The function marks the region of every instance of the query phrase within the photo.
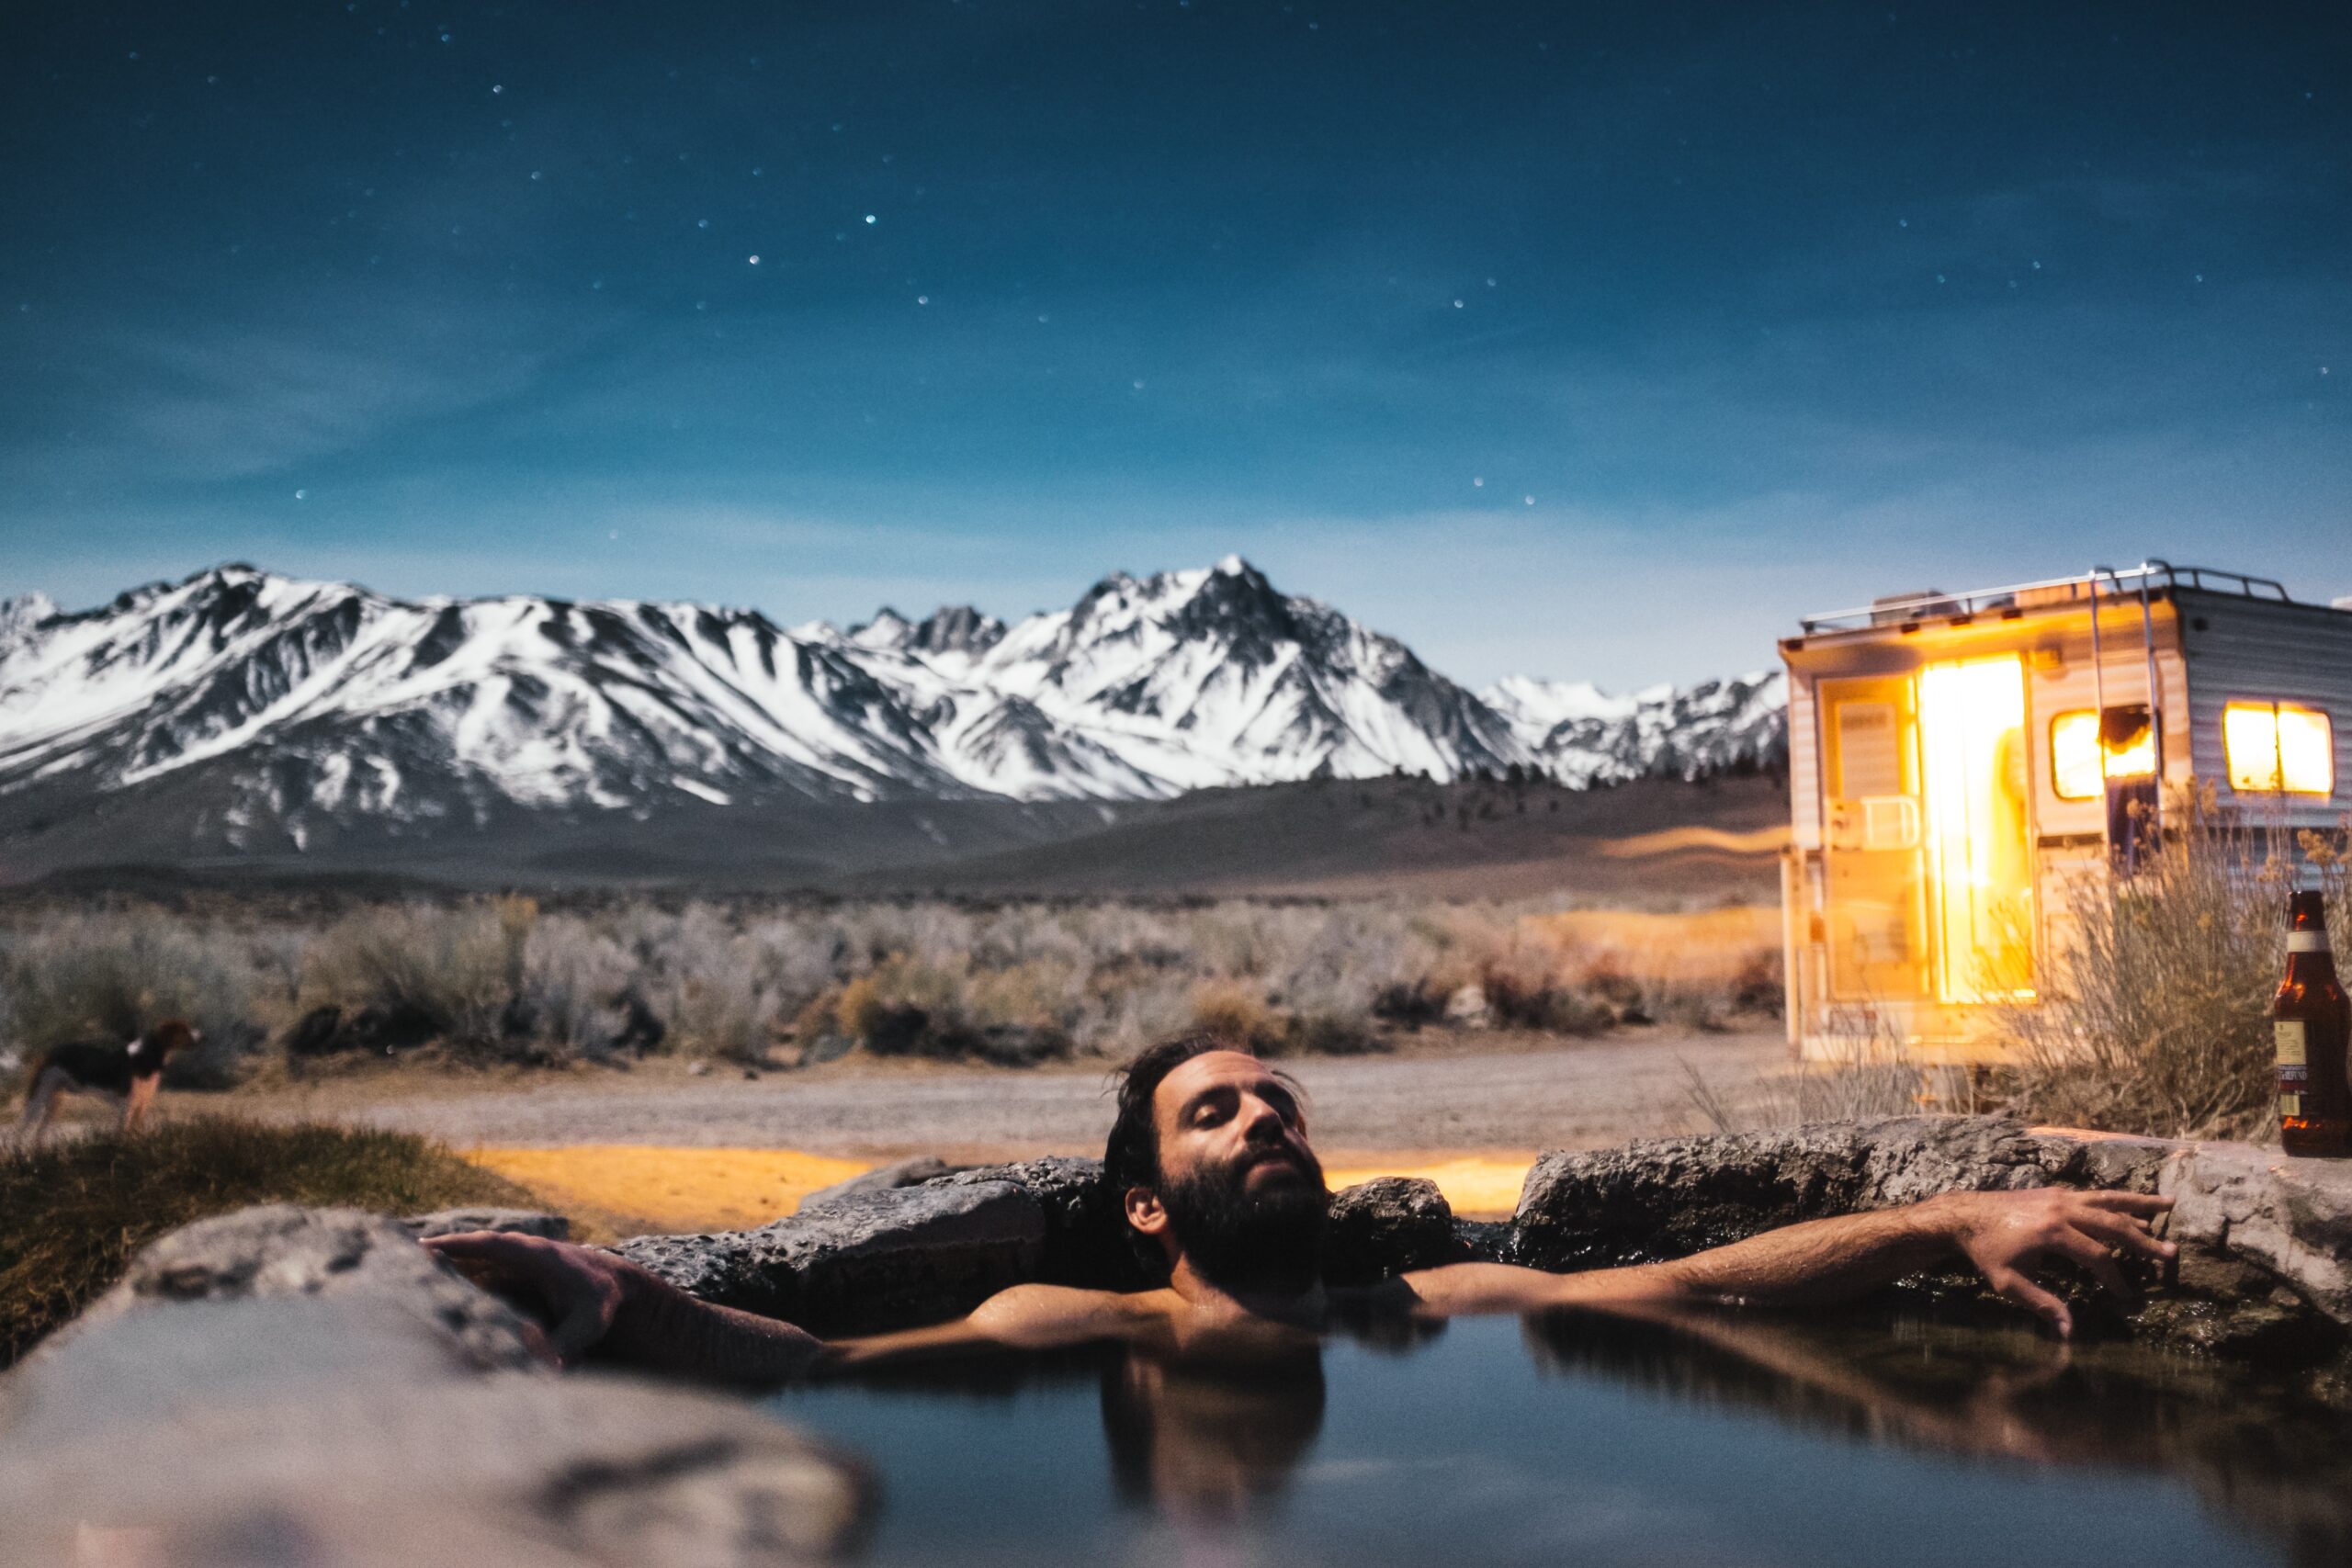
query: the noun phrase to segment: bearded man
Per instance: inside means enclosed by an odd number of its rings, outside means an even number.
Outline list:
[[[471,1233],[424,1243],[483,1284],[536,1298],[548,1322],[551,1350],[568,1363],[589,1351],[705,1379],[773,1383],[827,1369],[989,1347],[1040,1348],[1115,1340],[1160,1356],[1283,1354],[1329,1327],[1336,1309],[1385,1309],[1427,1318],[1578,1306],[1641,1313],[1695,1303],[1805,1304],[1848,1298],[1911,1272],[1963,1258],[2001,1295],[2036,1313],[2063,1338],[2073,1326],[2066,1304],[2026,1272],[2048,1261],[2069,1261],[2121,1299],[2132,1297],[2115,1254],[2167,1259],[2176,1249],[2149,1230],[2169,1198],[2058,1189],[1951,1193],[1908,1207],[1802,1223],[1673,1261],[1560,1275],[1498,1263],[1461,1263],[1412,1272],[1362,1292],[1328,1291],[1321,1279],[1321,1246],[1329,1193],[1308,1139],[1303,1099],[1286,1076],[1211,1035],[1187,1035],[1149,1048],[1124,1069],[1103,1165],[1136,1247],[1164,1272],[1165,1284],[1133,1293],[1028,1283],[995,1294],[966,1317],[932,1327],[827,1341],[788,1324],[696,1300],[630,1261],[585,1247],[514,1235]]]

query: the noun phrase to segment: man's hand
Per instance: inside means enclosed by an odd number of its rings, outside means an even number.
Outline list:
[[[2176,1245],[2154,1237],[2150,1222],[2173,1208],[2172,1199],[2122,1192],[2047,1188],[2016,1191],[1946,1193],[1921,1205],[1945,1236],[1968,1258],[1997,1294],[2039,1314],[2063,1338],[2071,1337],[2072,1315],[2064,1302],[2027,1275],[2026,1268],[2059,1258],[2074,1263],[2120,1302],[2129,1305],[2138,1298],[2117,1264],[2116,1251],[2163,1262],[2176,1256]]]
[[[635,1267],[618,1258],[583,1247],[511,1233],[478,1231],[425,1238],[424,1246],[479,1286],[537,1310],[546,1325],[545,1348],[558,1366],[571,1367],[610,1333],[628,1295],[628,1275]]]
[[[433,1238],[423,1244],[476,1283],[534,1308],[548,1325],[543,1347],[560,1366],[575,1366],[591,1348],[641,1366],[718,1383],[773,1385],[804,1375],[824,1352],[822,1341],[793,1325],[696,1299],[631,1261],[594,1248],[508,1233],[474,1232]]]

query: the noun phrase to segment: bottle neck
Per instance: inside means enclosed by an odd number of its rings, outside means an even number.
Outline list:
[[[2324,927],[2299,927],[2288,932],[2286,978],[2287,983],[2317,983],[2335,979],[2335,968],[2332,948]]]

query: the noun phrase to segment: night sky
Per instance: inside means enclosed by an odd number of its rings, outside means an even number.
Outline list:
[[[757,605],[786,623],[967,599],[1003,615],[1065,604],[1102,571],[1204,565],[1234,549],[1475,682],[1514,670],[1626,685],[1763,667],[1798,615],[1904,589],[1981,586],[2157,556],[2280,575],[2303,597],[2352,592],[2352,13],[2344,6],[1637,5],[1030,3],[128,5],[17,3],[0,26],[0,594],[39,586],[74,605],[229,558],[398,592],[689,597]]]

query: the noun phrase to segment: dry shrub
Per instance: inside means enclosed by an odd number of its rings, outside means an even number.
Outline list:
[[[979,1060],[1003,1066],[1023,1066],[1070,1055],[1074,1042],[1057,1016],[1064,991],[1048,964],[1022,964],[976,976],[966,962],[934,962],[896,953],[843,988],[832,1010],[842,1032],[876,1055]]]
[[[433,1038],[461,1046],[487,1046],[499,1039],[501,1018],[515,991],[509,982],[511,939],[499,909],[476,903],[446,908],[419,904],[378,907],[348,915],[327,930],[305,959],[300,989],[305,1006],[334,1005],[352,1012],[378,1010],[390,1037],[420,1043]]]
[[[1085,1040],[1094,1050],[1124,1060],[1153,1043],[1177,1033],[1193,1025],[1194,981],[1182,972],[1156,969],[1147,972],[1098,977],[1097,1020]]]
[[[1728,905],[1692,912],[1579,909],[1535,918],[1529,923],[1558,948],[1560,967],[1572,976],[1575,987],[1609,1005],[1623,1022],[1672,1022],[1704,1031],[1729,1029],[1743,1018],[1779,1017],[1782,1010],[1781,916],[1777,907]]]
[[[752,1066],[762,1065],[773,1042],[777,1010],[775,998],[752,974],[720,972],[690,976],[679,987],[670,1013],[673,1021],[667,1036],[680,1053],[692,1056],[715,1057]]]
[[[2274,1049],[2267,1011],[2284,967],[2284,899],[2309,868],[2340,913],[2333,927],[2340,963],[2346,956],[2344,834],[2306,834],[2299,845],[2281,831],[2230,822],[2218,811],[2211,789],[2176,793],[2166,801],[2165,842],[2128,878],[2104,869],[2075,879],[2067,891],[2073,918],[2059,942],[2050,983],[2037,1006],[2009,1010],[2004,1022],[2018,1044],[2014,1071],[2017,1098],[2040,1121],[2087,1128],[2185,1137],[2242,1137],[2271,1134],[2275,1101]]]
[[[1204,982],[1193,991],[1191,1026],[1265,1055],[1280,1055],[1289,1043],[1289,1032],[1280,1016],[1267,1004],[1262,991],[1234,980]]]
[[[1371,1054],[1385,1048],[1369,1014],[1353,1011],[1317,1010],[1291,1014],[1285,1050],[1299,1054],[1346,1055]]]
[[[1331,1004],[1277,1007],[1262,993],[1244,982],[1208,981],[1194,987],[1188,1027],[1216,1035],[1265,1057],[1302,1054],[1360,1055],[1383,1048],[1368,1010]]]
[[[197,933],[157,914],[81,916],[49,924],[38,932],[10,936],[0,948],[0,1000],[5,1000],[8,1043],[25,1055],[73,1040],[126,1041],[166,1018],[187,1018],[205,1037],[197,1050],[174,1058],[166,1080],[178,1088],[224,1088],[239,1075],[241,1059],[259,1037],[246,1023],[250,969],[236,945],[216,933]]]
[[[1871,1008],[1831,1010],[1824,1022],[1825,1055],[1790,1070],[1757,1075],[1736,1085],[1711,1084],[1690,1062],[1681,1063],[1689,1100],[1715,1133],[1727,1134],[1792,1127],[1821,1122],[1863,1120],[1932,1111],[1973,1112],[1982,1108],[1977,1076],[1966,1067],[1926,1063],[1917,1058]]]
[[[1619,1020],[1605,994],[1573,988],[1559,982],[1545,954],[1523,949],[1488,962],[1478,980],[1492,1021],[1503,1026],[1560,1034],[1589,1035],[1603,1032]]]
[[[666,1037],[667,1028],[653,1019],[638,987],[638,972],[616,940],[585,920],[559,916],[537,921],[525,932],[516,1010],[530,1036],[551,1060],[603,1060],[627,1049],[645,1050]]]

